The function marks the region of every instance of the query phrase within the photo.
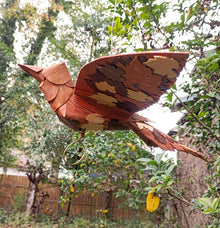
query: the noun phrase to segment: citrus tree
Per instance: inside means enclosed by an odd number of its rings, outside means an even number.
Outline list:
[[[79,164],[73,164],[80,159],[83,153],[82,147],[77,142],[70,147],[65,156],[66,158],[66,168],[68,169],[68,173],[72,174],[71,182],[63,182],[63,188],[67,187],[67,191],[71,191],[70,185],[74,184],[75,188],[75,194],[77,195],[85,191],[90,191],[92,195],[101,192],[106,192],[106,202],[102,210],[111,215],[111,208],[110,203],[113,196],[120,199],[120,206],[129,207],[135,210],[136,209],[143,210],[145,207],[145,201],[147,193],[147,189],[149,176],[149,171],[143,171],[143,165],[137,160],[143,156],[151,158],[153,157],[146,149],[141,141],[135,136],[133,132],[119,131],[114,132],[110,131],[106,132],[87,132],[82,142],[86,149],[85,157]],[[66,199],[64,196],[64,202]]]

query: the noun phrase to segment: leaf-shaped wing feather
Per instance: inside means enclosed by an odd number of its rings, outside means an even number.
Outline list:
[[[131,114],[135,112],[146,108],[159,100],[160,96],[175,83],[177,77],[184,66],[187,58],[188,58],[188,53],[156,52],[140,52],[142,53],[125,54],[103,57],[97,59],[85,65],[81,70],[79,74],[75,89],[75,94],[78,95],[88,103],[99,104],[110,107],[113,109],[118,111],[123,110]]]

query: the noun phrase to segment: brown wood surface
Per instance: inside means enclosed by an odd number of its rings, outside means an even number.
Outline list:
[[[180,144],[169,136],[159,131],[150,125],[149,121],[135,114],[135,112],[142,110],[157,102],[162,94],[163,94],[175,83],[176,79],[187,61],[188,53],[164,52],[139,52],[141,53],[124,54],[101,57],[83,66],[79,73],[75,88],[65,63],[60,63],[44,69],[39,67],[20,65],[22,69],[35,78],[40,82],[40,87],[53,110],[58,115],[59,120],[71,128],[78,131],[91,130],[124,130],[131,129],[149,146],[159,147],[165,150],[178,150],[186,152],[205,160],[204,156],[189,148]]]

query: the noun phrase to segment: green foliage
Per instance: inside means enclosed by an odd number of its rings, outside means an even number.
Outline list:
[[[123,220],[116,220],[112,221],[107,219],[100,218],[70,217],[59,217],[59,218],[54,216],[50,217],[44,215],[39,217],[37,220],[30,216],[29,217],[27,216],[23,213],[18,212],[20,213],[7,212],[3,210],[5,209],[0,209],[0,224],[4,223],[3,226],[7,225],[8,226],[24,227],[28,227],[30,226],[34,228],[42,227],[46,228],[55,227],[76,228],[80,227],[84,228],[89,227],[91,228],[96,227],[107,227],[111,228],[116,227],[141,227],[145,228],[149,227],[153,227],[154,225],[153,223],[145,218],[132,218],[129,220],[121,221]]]
[[[19,192],[18,194],[13,197],[13,203],[14,207],[13,211],[15,212],[24,211],[26,204],[25,206],[26,200],[26,199],[24,195]]]
[[[165,1],[159,4],[152,0],[149,1],[141,0],[132,1],[128,0],[124,0],[122,1],[117,1],[116,10],[117,16],[114,23],[114,27],[109,26],[109,34],[112,30],[114,35],[118,38],[114,45],[118,45],[118,41],[121,37],[121,43],[125,48],[120,51],[126,51],[127,48],[131,49],[138,51],[148,50],[158,48],[157,43],[154,39],[157,39],[158,32],[160,32],[163,26],[161,22],[167,10],[168,3]],[[111,3],[110,8],[113,13],[115,10],[115,5],[114,1],[108,1]],[[163,43],[167,42],[165,38]]]
[[[170,190],[174,182],[174,177],[173,172],[176,167],[172,159],[169,159],[164,162],[162,159],[164,155],[164,153],[159,153],[155,155],[154,159],[142,158],[139,159],[139,161],[143,163],[146,167],[145,166],[145,170],[150,170],[151,172],[152,177],[149,179],[149,183],[150,183],[154,186],[156,186],[156,191],[160,192],[162,188],[165,189]],[[147,189],[150,190],[151,190],[152,186]]]
[[[209,57],[203,58],[198,61],[196,70],[193,74],[193,83],[191,88],[186,85],[183,88],[190,96],[195,98],[192,102],[188,102],[187,105],[194,114],[190,113],[187,117],[186,122],[187,120],[188,131],[190,134],[197,135],[196,146],[202,141],[204,145],[208,148],[211,154],[215,154],[220,151],[219,124],[220,114],[219,110],[220,100],[219,94],[220,84],[220,80],[218,76],[220,68],[215,66],[220,64],[219,54],[212,53],[214,54]],[[202,122],[197,125],[197,119],[198,119]],[[196,120],[194,116],[196,116]]]
[[[175,107],[177,101],[181,107],[181,111],[187,111],[184,120],[184,126],[180,131],[186,137],[191,137],[191,142],[197,146],[203,145],[207,148],[207,152],[206,156],[209,161],[207,165],[210,175],[207,175],[206,182],[208,187],[203,198],[210,198],[214,199],[219,198],[219,156],[220,146],[219,123],[220,104],[219,93],[219,71],[220,67],[219,56],[219,19],[220,5],[219,1],[191,1],[185,0],[169,2],[164,0],[162,4],[156,4],[155,1],[136,1],[125,0],[117,2],[116,8],[117,16],[113,30],[114,36],[121,37],[121,43],[125,45],[123,51],[131,48],[138,51],[147,50],[167,49],[172,50],[184,50],[189,51],[191,55],[189,60],[195,69],[189,73],[191,80],[186,80],[178,89],[175,85],[167,94],[167,103],[171,108]],[[152,178],[153,182],[170,190],[167,185],[170,178],[166,173],[160,173],[161,168],[157,161],[146,159],[145,162],[148,168],[153,170],[154,174]],[[187,97],[187,101],[182,102],[177,94],[181,88],[185,93]],[[174,188],[174,193],[184,201]],[[114,10],[114,1],[109,1]],[[134,40],[142,44],[141,49]],[[219,220],[214,220],[213,224],[219,224]],[[171,180],[171,188],[175,187]],[[165,169],[169,169],[169,164]]]
[[[25,212],[19,212],[15,213],[11,213],[7,215],[9,216],[7,216],[4,222],[9,225],[12,226],[20,226],[22,227],[27,226],[29,225],[31,221],[31,217],[26,215]]]
[[[199,202],[204,206],[203,213],[206,214],[219,214],[220,212],[220,207],[219,200],[220,198],[216,198],[212,201],[208,198],[199,198]]]
[[[38,161],[42,160],[52,160],[54,168],[59,169],[59,164],[61,160],[63,150],[71,140],[71,131],[62,125],[57,123],[56,116],[50,109],[39,89],[36,82],[24,73],[17,70],[14,64],[15,56],[20,56],[14,45],[15,31],[19,32],[24,40],[22,47],[23,55],[26,64],[36,64],[39,59],[43,62],[48,62],[47,56],[53,56],[56,62],[60,59],[66,61],[72,74],[76,74],[85,62],[107,51],[106,44],[100,45],[106,29],[107,18],[103,16],[104,7],[91,1],[89,6],[91,10],[94,3],[98,9],[91,14],[84,10],[84,5],[78,4],[73,4],[59,0],[51,2],[48,8],[45,8],[42,14],[33,6],[31,2],[24,5],[20,4],[16,1],[10,0],[2,4],[0,27],[1,34],[0,39],[1,52],[0,65],[1,69],[0,80],[0,106],[1,110],[0,115],[0,164],[7,166],[14,160],[10,153],[9,148],[15,147],[24,150],[29,157],[34,158],[38,157]],[[69,16],[69,27],[63,27],[59,25],[62,15]],[[47,50],[43,54],[41,59],[42,52],[45,45],[47,46]],[[84,60],[80,52],[85,50]],[[91,50],[88,47],[92,38]],[[85,41],[81,38],[85,35]],[[81,16],[75,17],[76,14]],[[51,63],[46,64],[51,65]]]
[[[212,224],[207,227],[211,228],[215,228],[219,227],[220,213],[220,199],[219,197],[214,199],[207,198],[203,197],[204,198],[201,198],[194,200],[195,204],[195,208],[200,208],[204,214],[209,215],[211,215],[213,219],[212,222]]]
[[[17,5],[16,1],[11,0],[4,4],[2,2],[2,10],[0,22],[0,61],[0,118],[0,163],[1,165],[5,164],[5,166],[14,161],[13,157],[10,153],[7,147],[13,142],[12,135],[17,129],[13,125],[12,129],[8,123],[9,120],[8,115],[10,115],[10,111],[8,109],[5,113],[5,108],[4,104],[6,99],[5,94],[7,94],[7,85],[11,82],[7,77],[6,72],[10,65],[10,61],[14,60],[13,46],[14,38],[13,34],[16,28],[15,23],[16,23],[16,10],[14,10],[15,13],[11,14],[7,11],[8,7],[14,8],[16,9]]]
[[[185,135],[190,137],[194,136],[192,142],[197,146],[204,145],[207,149],[206,157],[207,156],[209,160],[207,164],[209,175],[206,176],[205,180],[208,186],[206,191],[202,199],[207,199],[211,198],[214,199],[219,198],[220,170],[220,165],[219,161],[220,157],[220,143],[219,126],[220,112],[219,108],[220,106],[219,91],[220,87],[219,80],[219,64],[220,64],[218,51],[214,51],[207,56],[202,58],[198,61],[194,70],[192,74],[192,85],[186,84],[183,87],[184,91],[188,93],[190,98],[194,98],[190,101],[187,101],[184,105],[183,109],[187,108],[189,112],[185,117],[185,124],[186,128]],[[205,214],[209,214],[213,218],[212,223],[213,227],[218,227],[220,223],[216,216],[215,209],[209,208],[199,207]],[[206,213],[209,211],[211,213]]]
[[[92,192],[103,191],[114,193],[117,198],[123,196],[127,200],[122,204],[132,208],[139,209],[143,207],[145,202],[146,192],[143,191],[147,183],[147,176],[141,169],[142,165],[136,160],[142,156],[152,157],[147,151],[143,149],[139,141],[133,132],[128,131],[118,131],[114,132],[108,131],[105,132],[87,132],[83,142],[86,148],[86,158],[80,163],[74,166],[68,165],[79,160],[82,155],[82,150],[80,146],[75,143],[66,154],[66,159],[68,163],[65,167],[72,171],[73,181],[77,189],[82,191],[86,189]],[[66,186],[69,186],[68,181]],[[65,182],[63,182],[64,186]]]

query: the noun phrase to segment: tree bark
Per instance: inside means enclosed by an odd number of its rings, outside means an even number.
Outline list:
[[[43,172],[43,168],[41,163],[38,167],[31,165],[29,161],[27,161],[28,169],[26,173],[27,176],[29,180],[29,185],[28,198],[26,208],[26,214],[29,215],[33,213],[34,211],[36,199],[37,192],[39,192],[39,190],[38,186],[41,181],[45,178],[45,176]]]
[[[28,198],[26,209],[26,213],[27,215],[31,215],[32,213],[32,209],[36,200],[36,196],[38,189],[36,184],[31,181],[29,183]]]

